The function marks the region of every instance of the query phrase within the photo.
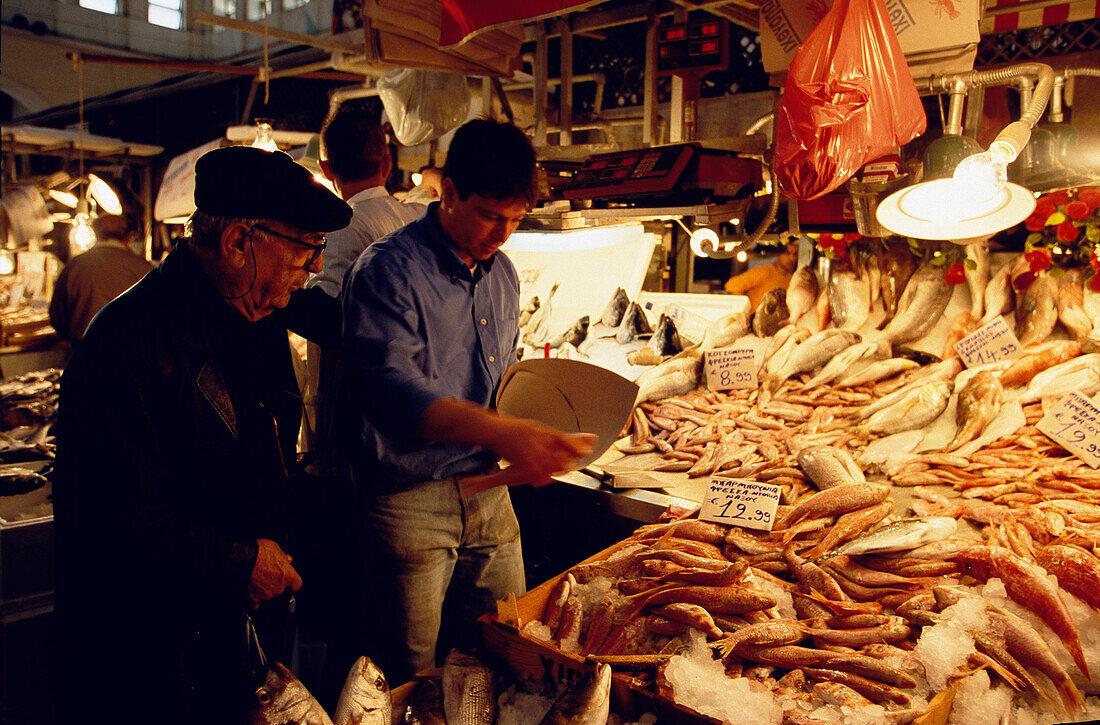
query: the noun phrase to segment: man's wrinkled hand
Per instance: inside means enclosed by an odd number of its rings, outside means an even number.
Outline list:
[[[303,581],[292,565],[292,557],[284,553],[277,543],[268,539],[257,539],[258,546],[256,559],[248,585],[248,594],[253,608],[257,608],[260,604],[281,594],[288,588],[292,591],[299,591]]]
[[[506,433],[495,448],[495,452],[514,466],[527,473],[525,477],[531,485],[539,486],[549,483],[552,475],[572,469],[577,460],[591,453],[598,436],[588,433],[566,434],[534,421],[510,418],[506,424]]]

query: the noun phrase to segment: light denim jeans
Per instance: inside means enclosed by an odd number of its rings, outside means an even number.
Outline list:
[[[408,668],[406,672],[386,673],[392,682],[405,682],[419,671],[436,666],[436,646],[442,624],[454,629],[455,640],[464,644],[476,640],[478,631],[477,617],[495,609],[495,601],[514,593],[519,596],[526,590],[519,528],[507,487],[499,487],[460,499],[455,478],[441,480],[422,482],[397,493],[374,497],[366,502],[365,520],[373,540],[382,551],[365,551],[368,558],[387,556],[390,573],[371,583],[375,596],[395,598],[395,623],[377,622],[377,626],[398,628],[392,659]]]

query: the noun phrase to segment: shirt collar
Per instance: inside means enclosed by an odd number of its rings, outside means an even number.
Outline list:
[[[438,220],[438,210],[440,202],[436,201],[429,205],[424,215],[415,223],[420,224],[423,232],[423,237],[427,239],[445,271],[453,277],[457,276],[463,279],[479,279],[490,272],[498,252],[494,253],[488,260],[478,260],[475,269],[472,273],[468,265],[459,257]]]
[[[375,186],[360,191],[347,200],[348,205],[354,205],[359,202],[381,197],[390,196],[384,186]]]

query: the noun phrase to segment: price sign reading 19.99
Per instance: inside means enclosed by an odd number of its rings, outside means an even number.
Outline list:
[[[1096,468],[1100,467],[1100,409],[1089,399],[1075,391],[1065,396],[1049,409],[1037,426],[1039,430],[1092,467]]]
[[[710,390],[749,389],[757,387],[757,374],[758,368],[754,350],[750,348],[735,348],[731,349],[710,350],[705,353],[705,369],[707,384]]]
[[[747,480],[717,477],[712,477],[700,510],[699,519],[767,531],[772,529],[779,500],[780,490],[779,486]]]
[[[1020,351],[1020,345],[1015,335],[1002,318],[998,317],[961,340],[954,345],[963,363],[969,368],[994,362],[1010,357]]]

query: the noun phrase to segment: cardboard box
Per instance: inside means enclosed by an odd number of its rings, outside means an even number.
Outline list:
[[[937,72],[957,72],[971,69],[979,36],[979,0],[885,0],[886,8],[904,53],[912,69],[918,64],[933,59]],[[765,70],[770,73],[786,70],[799,47],[824,16],[832,4],[826,0],[762,0],[760,9],[762,58]]]

